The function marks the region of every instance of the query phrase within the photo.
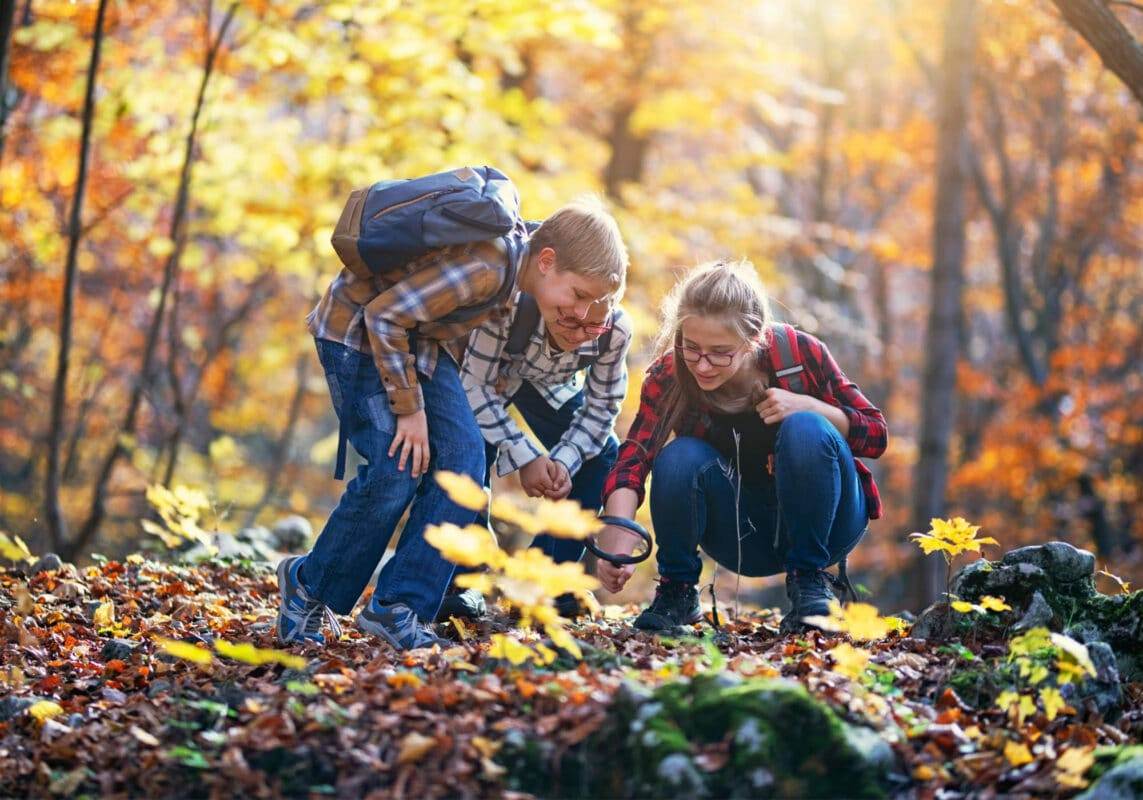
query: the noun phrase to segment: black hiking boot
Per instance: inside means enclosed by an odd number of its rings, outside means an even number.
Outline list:
[[[565,619],[573,620],[583,616],[591,617],[597,612],[599,605],[593,594],[589,592],[590,597],[586,603],[573,592],[565,592],[556,597],[554,603],[558,614]]]
[[[637,629],[655,632],[667,631],[699,622],[703,619],[696,584],[660,578],[654,600],[635,620],[634,625]]]
[[[791,603],[791,610],[781,619],[780,632],[786,634],[800,631],[812,625],[803,621],[806,616],[828,616],[830,601],[837,599],[831,587],[832,577],[823,570],[798,570],[790,569],[786,576],[786,590]]]
[[[446,622],[453,616],[465,620],[478,620],[486,615],[486,604],[483,594],[475,589],[462,589],[453,585],[448,590],[437,613],[435,621],[439,623]]]

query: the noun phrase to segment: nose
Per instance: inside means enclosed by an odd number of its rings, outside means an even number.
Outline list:
[[[573,306],[573,311],[576,318],[581,321],[585,319],[594,301],[586,300]]]

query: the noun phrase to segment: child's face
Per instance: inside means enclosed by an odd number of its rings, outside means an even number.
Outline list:
[[[718,320],[699,317],[688,317],[681,323],[682,352],[684,364],[691,373],[700,389],[710,391],[717,389],[737,373],[751,349],[748,344],[735,330]]]
[[[601,278],[590,277],[559,269],[558,262],[550,248],[546,248],[540,254],[538,264],[539,275],[532,292],[545,323],[545,327],[555,344],[562,349],[573,349],[598,336],[582,325],[605,325],[612,305],[608,297],[612,288],[609,283]],[[570,326],[559,324],[559,320],[574,323]]]

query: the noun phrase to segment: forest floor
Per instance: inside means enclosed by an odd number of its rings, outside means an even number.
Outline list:
[[[547,666],[517,665],[489,654],[489,638],[512,627],[499,608],[478,625],[446,625],[456,645],[400,654],[347,626],[342,639],[325,647],[293,646],[294,660],[225,643],[275,648],[276,579],[268,564],[246,563],[179,566],[132,557],[80,569],[71,566],[27,576],[13,569],[0,572],[0,796],[198,796],[477,797],[576,794],[608,785],[620,793],[639,795],[636,771],[606,779],[574,772],[574,765],[642,757],[632,749],[656,743],[627,736],[662,708],[659,702],[615,733],[616,698],[721,675],[721,686],[802,687],[847,728],[875,732],[876,794],[925,798],[1008,795],[1067,797],[1080,791],[1127,746],[1140,744],[1143,727],[1143,684],[1123,684],[1121,711],[1104,719],[1091,702],[1053,709],[997,707],[995,698],[1011,663],[1008,641],[971,634],[940,643],[894,633],[869,643],[856,663],[846,634],[778,635],[778,611],[751,609],[735,620],[695,626],[685,637],[665,638],[638,633],[629,625],[636,607],[606,606],[599,617],[570,626],[585,650],[582,662],[564,654]],[[705,781],[740,766],[741,735],[721,730],[672,738],[672,753],[685,755],[687,775],[673,776],[660,769],[655,780],[684,797]],[[783,783],[782,763],[751,774],[758,795],[816,794],[813,785]],[[797,769],[830,773],[832,753],[816,752]],[[156,636],[189,644],[199,655],[160,644]],[[689,730],[678,718],[661,730]],[[800,729],[784,732],[791,739],[807,735]]]

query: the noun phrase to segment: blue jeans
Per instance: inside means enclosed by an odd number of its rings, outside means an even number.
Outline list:
[[[477,513],[453,503],[432,477],[438,469],[466,474],[479,482],[484,480],[483,440],[461,384],[457,365],[442,353],[432,378],[419,377],[427,418],[431,456],[429,471],[419,479],[412,478],[408,462],[404,471],[397,470],[398,458],[388,457],[397,422],[371,356],[334,342],[318,339],[316,343],[335,409],[351,443],[365,461],[351,480],[302,567],[302,582],[308,592],[339,614],[349,613],[365,588],[406,509],[410,511],[393,558],[385,564],[373,596],[381,603],[405,602],[424,622],[434,619],[455,567],[423,538],[427,525],[449,523],[464,526],[474,521]]]
[[[532,385],[525,380],[506,405],[515,405],[532,431],[544,446],[550,450],[557,444],[568,429],[576,412],[586,401],[582,390],[558,409],[554,409]],[[579,470],[572,479],[572,487],[567,499],[575,500],[586,510],[597,511],[601,505],[603,484],[617,458],[618,440],[611,434],[598,455],[583,462]],[[532,546],[540,549],[558,563],[578,561],[586,550],[582,541],[541,534],[534,539]],[[498,454],[496,448],[486,444],[485,449],[489,480]]]
[[[653,462],[650,505],[656,540],[659,573],[668,579],[696,583],[701,571],[700,547],[722,566],[745,576],[767,576],[794,569],[822,569],[841,560],[855,547],[867,527],[866,501],[849,446],[835,427],[820,415],[812,412],[796,412],[781,423],[775,445],[775,479],[741,486],[736,516],[736,476],[732,479],[731,467],[709,443],[694,437],[679,437],[664,447]]]

